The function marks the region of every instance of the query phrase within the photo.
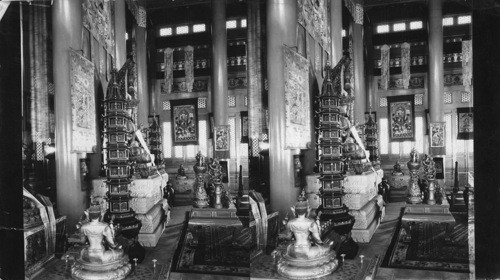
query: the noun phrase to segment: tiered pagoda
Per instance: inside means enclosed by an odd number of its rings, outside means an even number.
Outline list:
[[[119,225],[119,229],[125,238],[135,238],[141,227],[141,222],[135,218],[135,212],[131,209],[129,204],[130,198],[131,169],[129,161],[129,142],[130,138],[128,129],[131,121],[130,102],[126,97],[124,92],[120,93],[120,88],[114,77],[112,85],[108,87],[107,94],[107,98],[104,102],[104,131],[105,138],[103,147],[106,149],[106,173],[107,179],[106,183],[108,188],[107,198],[109,206],[104,218],[105,221],[112,221],[115,225]]]
[[[346,234],[350,232],[354,223],[354,218],[348,214],[348,209],[343,202],[343,197],[344,163],[342,159],[342,119],[346,117],[342,106],[341,69],[349,58],[343,58],[333,70],[330,66],[326,66],[326,77],[323,83],[322,92],[319,98],[319,110],[316,112],[319,118],[318,137],[318,160],[320,175],[319,179],[321,182],[320,194],[322,202],[317,211],[319,219],[321,223],[321,229],[325,231],[335,230],[338,234]]]

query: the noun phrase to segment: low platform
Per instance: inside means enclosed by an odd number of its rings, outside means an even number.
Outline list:
[[[449,205],[437,205],[417,204],[415,205],[407,205],[404,211],[403,215],[401,219],[403,228],[407,233],[411,233],[411,228],[414,224],[419,223],[436,223],[445,225],[446,235],[446,241],[448,241],[454,228],[456,222],[455,219],[449,210]],[[411,241],[411,234],[407,234],[406,241]]]
[[[237,215],[237,209],[227,209],[205,208],[193,208],[189,216],[189,225],[202,225],[235,226],[242,226],[242,222],[240,220]]]

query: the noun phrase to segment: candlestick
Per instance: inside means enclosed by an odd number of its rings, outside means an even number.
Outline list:
[[[137,270],[137,262],[138,258],[134,258],[133,261],[134,259],[134,274],[136,274]]]
[[[342,259],[342,263],[341,267],[342,271],[344,267],[344,263],[346,254],[341,254]]]
[[[360,263],[363,264],[364,255],[360,255]]]

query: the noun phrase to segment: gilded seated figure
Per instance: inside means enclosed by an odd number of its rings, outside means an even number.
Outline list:
[[[328,275],[335,271],[338,266],[338,261],[335,257],[336,253],[332,248],[333,242],[325,243],[321,240],[319,226],[314,220],[307,217],[311,210],[305,197],[301,197],[294,207],[291,208],[297,217],[290,220],[287,224],[287,229],[289,232],[289,236],[293,234],[295,238],[295,242],[289,245],[286,251],[279,259],[277,263],[277,270],[280,275],[292,279],[314,279]]]
[[[330,244],[324,244],[320,236],[319,226],[317,224],[314,220],[306,217],[307,212],[309,211],[307,201],[300,201],[292,209],[298,217],[289,221],[287,225],[288,230],[293,234],[296,240],[294,244],[290,244],[287,249],[287,254],[291,257],[299,259],[313,259],[328,254],[330,251]],[[315,245],[313,246],[308,237],[310,236]]]
[[[88,238],[89,245],[81,251],[79,256],[73,265],[71,270],[73,279],[124,279],[130,273],[131,267],[128,261],[128,256],[124,254],[123,249],[114,242],[114,230],[112,225],[100,221],[101,215],[101,206],[97,203],[93,203],[89,209],[85,213],[89,220],[80,226],[80,231]],[[109,249],[106,249],[103,241],[108,245]]]

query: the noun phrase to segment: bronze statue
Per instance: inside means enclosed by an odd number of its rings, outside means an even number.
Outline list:
[[[399,161],[396,161],[395,165],[393,167],[392,175],[397,176],[403,175],[403,173],[401,169],[401,164],[400,166]]]
[[[185,168],[184,170],[183,164],[180,164],[177,174],[176,178],[179,179],[186,179],[187,177],[185,173]]]
[[[71,268],[72,277],[75,279],[83,279],[87,280],[94,279],[124,279],[130,272],[131,268],[128,257],[118,245],[114,242],[114,229],[112,225],[100,221],[101,215],[101,206],[97,203],[92,203],[91,207],[86,211],[87,221],[79,226],[80,230],[88,239],[89,245],[81,251],[79,256]],[[104,240],[110,248],[107,250],[103,244]]]
[[[307,201],[299,201],[295,206],[291,208],[297,217],[290,220],[287,224],[287,228],[294,236],[296,240],[294,244],[290,244],[287,248],[287,254],[292,257],[300,259],[313,259],[328,254],[330,250],[330,244],[324,244],[322,240],[321,240],[319,227],[316,221],[305,216],[311,211]],[[310,235],[315,246],[313,246],[309,240]]]
[[[338,266],[338,261],[335,257],[336,253],[332,248],[333,242],[325,243],[320,239],[320,230],[318,225],[314,220],[307,217],[310,211],[310,207],[307,200],[302,195],[294,207],[290,207],[296,216],[287,223],[287,229],[291,238],[292,233],[295,238],[295,242],[289,245],[286,251],[279,259],[276,266],[278,274],[289,279],[316,279],[330,274],[336,270]]]
[[[194,188],[195,188],[194,195],[194,207],[199,208],[204,208],[208,206],[209,197],[206,192],[204,184],[206,183],[204,178],[207,171],[207,167],[205,161],[205,159],[201,153],[201,151],[199,151],[196,156],[196,163],[193,168],[196,175],[196,182]]]

